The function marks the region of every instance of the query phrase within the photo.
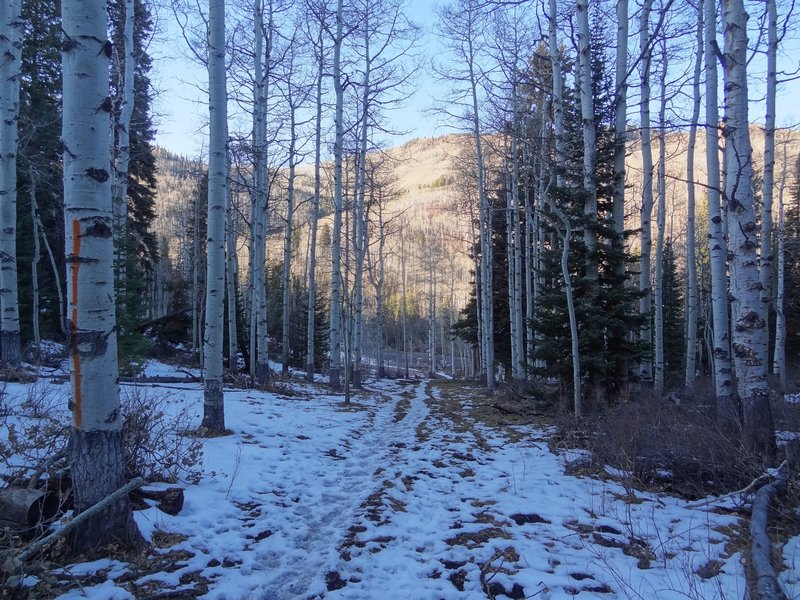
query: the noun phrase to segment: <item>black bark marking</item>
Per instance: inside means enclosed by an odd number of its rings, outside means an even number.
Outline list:
[[[108,342],[108,334],[101,331],[78,331],[70,338],[81,357],[96,357],[103,356],[107,353],[109,345]]]
[[[85,174],[92,179],[98,182],[102,183],[108,181],[109,177],[109,173],[105,169],[99,168],[90,167],[85,170]]]
[[[99,262],[99,259],[72,255],[65,256],[65,263],[88,264],[95,264]]]
[[[87,227],[83,235],[87,237],[106,238],[111,238],[113,234],[112,229],[103,221],[99,219],[96,219],[93,224]]]
[[[107,96],[100,105],[97,110],[98,112],[101,111],[108,113],[111,113],[113,109],[113,103],[110,96]]]

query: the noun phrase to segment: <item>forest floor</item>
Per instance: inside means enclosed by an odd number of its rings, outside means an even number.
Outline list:
[[[732,499],[692,507],[680,498],[634,489],[611,468],[604,475],[565,475],[565,466],[581,452],[550,447],[550,426],[504,408],[501,401],[468,384],[436,380],[370,382],[346,405],[322,386],[295,379],[282,382],[279,393],[229,388],[225,390],[227,436],[205,439],[201,480],[186,486],[184,508],[174,517],[152,508],[136,512],[136,521],[151,544],[146,553],[77,562],[24,580],[26,598],[98,598],[322,599],[613,598],[743,598],[746,591],[743,526]],[[201,384],[137,387],[180,411],[188,408],[197,419],[202,406]],[[791,597],[800,597],[796,561],[800,546],[796,538],[785,546],[783,581]],[[5,392],[25,394],[23,384],[13,384]],[[52,385],[52,393],[66,394],[66,386]]]

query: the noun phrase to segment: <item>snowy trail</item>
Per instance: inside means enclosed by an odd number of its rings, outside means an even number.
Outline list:
[[[235,435],[205,440],[204,480],[187,488],[184,511],[172,518],[152,508],[136,515],[146,535],[169,533],[146,573],[110,560],[79,566],[80,572],[113,575],[117,581],[83,588],[89,598],[146,598],[165,590],[213,600],[409,599],[562,598],[741,598],[744,586],[739,555],[724,551],[737,523],[735,517],[688,510],[675,498],[637,492],[636,502],[626,501],[628,491],[616,482],[564,475],[563,457],[549,450],[544,433],[530,426],[486,426],[471,411],[487,402],[484,392],[455,382],[423,381],[412,383],[380,382],[356,396],[351,407],[343,407],[340,397],[327,395],[325,388],[292,381],[289,395],[226,389],[226,420]],[[184,391],[186,405],[200,405],[201,389]],[[86,598],[75,589],[63,598]]]
[[[281,516],[286,525],[266,545],[275,549],[264,549],[262,556],[273,565],[268,576],[270,580],[258,590],[266,598],[282,599],[306,597],[324,593],[327,586],[325,575],[334,572],[339,559],[339,547],[345,540],[349,525],[365,500],[374,490],[375,473],[392,460],[390,456],[395,450],[389,440],[402,439],[407,433],[406,420],[396,421],[397,404],[403,400],[396,389],[394,394],[381,394],[375,405],[370,409],[368,419],[347,435],[342,447],[329,456],[332,460],[317,464],[311,473],[301,470],[296,472],[297,476],[279,488],[295,489],[302,487],[307,477],[323,487],[318,502],[314,502],[314,493],[302,497]]]

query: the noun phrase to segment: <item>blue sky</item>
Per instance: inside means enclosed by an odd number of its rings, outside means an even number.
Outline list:
[[[208,112],[201,89],[208,78],[203,68],[188,58],[189,53],[171,14],[163,14],[161,26],[162,31],[153,42],[150,53],[154,56],[153,79],[159,94],[155,102],[155,109],[159,117],[157,143],[173,152],[190,156],[202,155],[206,136],[204,126]],[[390,116],[392,127],[409,132],[391,141],[395,144],[416,137],[444,134],[450,131],[438,122],[436,117],[426,114],[425,110],[432,107],[435,95],[441,96],[443,86],[431,74],[429,65],[430,57],[437,55],[438,42],[432,31],[434,20],[434,3],[424,0],[411,0],[409,16],[423,27],[422,51],[427,55],[426,64],[418,76],[419,87],[403,108],[394,111]],[[778,126],[784,126],[800,122],[798,103],[800,99],[800,82],[792,81],[780,87],[778,102]],[[799,67],[800,46],[796,33],[794,39],[789,40],[781,58],[781,68],[788,70]],[[763,121],[763,107],[753,102],[750,114],[753,122]],[[751,88],[751,99],[763,95],[763,87],[754,82]]]
[[[154,57],[153,80],[159,93],[155,102],[155,109],[159,117],[157,143],[173,152],[190,156],[201,154],[204,147],[206,133],[203,127],[208,115],[208,109],[201,89],[207,80],[205,69],[190,59],[178,27],[170,14],[163,14],[161,26],[163,31],[153,42],[151,50]],[[395,110],[390,117],[395,128],[410,131],[394,141],[398,143],[412,138],[446,133],[445,129],[437,128],[436,119],[425,114],[425,110],[430,108],[440,84],[431,77],[429,68],[424,68],[419,76],[419,87],[403,108]],[[431,56],[437,40],[431,33],[434,20],[433,3],[425,0],[411,0],[409,16],[423,28],[422,51]]]

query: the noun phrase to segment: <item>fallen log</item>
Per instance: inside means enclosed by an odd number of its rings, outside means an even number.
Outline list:
[[[28,560],[39,553],[56,540],[66,535],[79,525],[103,510],[121,497],[140,487],[146,482],[141,478],[136,478],[87,509],[74,517],[69,521],[63,524],[61,528],[38,540],[26,546],[21,552],[5,561],[2,566],[6,572],[15,572]],[[5,559],[1,555],[0,559]]]
[[[57,515],[60,503],[58,494],[45,490],[32,489],[16,487],[0,488],[0,516],[7,526],[22,532],[33,530],[53,520]]]
[[[786,596],[779,585],[775,571],[771,561],[772,547],[767,530],[770,506],[771,500],[787,486],[786,473],[787,462],[784,462],[777,470],[772,481],[757,490],[753,500],[750,524],[751,544],[750,561],[755,579],[755,599],[760,600],[785,600]]]

